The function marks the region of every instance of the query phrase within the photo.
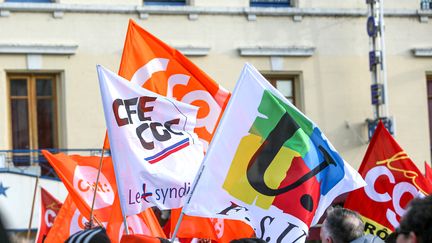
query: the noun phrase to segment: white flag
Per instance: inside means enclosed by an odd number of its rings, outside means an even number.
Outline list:
[[[186,104],[154,93],[126,80],[114,73],[102,67],[97,67],[104,110],[117,182],[121,204],[126,215],[133,215],[143,211],[146,207],[156,206],[162,209],[166,209],[182,207],[203,157],[203,148],[196,135],[193,131],[196,121],[197,107]]]
[[[292,105],[286,98],[265,80],[255,68],[246,63],[204,161],[202,173],[191,196],[190,203],[183,208],[187,215],[238,219],[250,224],[254,229],[258,237],[270,242],[304,242],[310,225],[316,223],[325,210],[338,195],[364,186],[364,182],[360,175],[347,164],[343,160],[317,126]]]

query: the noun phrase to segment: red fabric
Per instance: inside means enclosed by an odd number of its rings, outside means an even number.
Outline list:
[[[55,219],[59,212],[61,207],[62,207],[62,203],[59,201],[47,191],[43,188],[41,186],[41,205],[40,220],[40,224],[35,242],[39,243],[43,242],[44,237],[45,238],[52,227],[55,221]]]
[[[432,169],[429,164],[425,161],[425,176],[432,185]]]
[[[347,198],[344,207],[357,211],[363,216],[384,226],[391,230],[394,230],[395,222],[397,223],[403,213],[406,206],[410,200],[414,198],[413,194],[406,190],[410,188],[414,191],[420,192],[424,194],[429,194],[432,190],[430,185],[420,171],[394,139],[381,122],[380,122],[377,127],[369,145],[364,158],[360,167],[359,172],[368,184],[365,188],[362,188],[350,193]],[[393,224],[391,215],[393,215]]]

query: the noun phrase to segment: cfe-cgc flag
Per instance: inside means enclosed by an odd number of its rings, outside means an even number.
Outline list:
[[[97,67],[104,110],[119,193],[121,204],[126,215],[133,215],[140,212],[149,207],[156,206],[163,209],[182,207],[203,156],[203,147],[194,131],[197,111],[197,107],[180,102],[157,94],[142,88],[131,82],[102,67]]]
[[[38,243],[44,242],[45,239],[48,233],[52,227],[61,207],[62,207],[62,203],[59,201],[47,191],[43,188],[41,186],[41,204],[40,223],[35,242]]]
[[[121,62],[118,74],[128,80],[153,92],[199,107],[196,124],[194,130],[203,143],[204,149],[206,149],[212,137],[221,115],[230,95],[228,91],[214,81],[214,80],[201,70],[179,51],[171,47],[142,28],[132,20],[130,20],[124,45]]]
[[[364,185],[362,178],[339,155],[317,126],[300,112],[253,67],[247,63],[243,70],[204,160],[201,174],[188,204],[184,208],[184,212],[189,215],[238,219],[250,224],[256,232],[256,236],[269,242],[296,242],[305,240],[310,225],[316,223],[324,211],[338,195],[358,188]]]
[[[365,156],[359,169],[359,172],[365,180],[368,185],[363,188],[350,193],[347,198],[344,207],[357,211],[361,214],[365,222],[365,232],[376,235],[384,239],[398,226],[401,216],[405,213],[407,204],[415,197],[427,195],[431,192],[431,187],[429,183],[403,149],[398,144],[384,126],[382,122],[379,122],[366,152]]]

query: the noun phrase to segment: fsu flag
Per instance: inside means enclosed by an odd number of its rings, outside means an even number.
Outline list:
[[[185,103],[191,104],[199,107],[195,130],[196,133],[206,149],[212,137],[220,116],[229,98],[229,92],[219,85],[177,50],[169,46],[143,29],[132,20],[130,20],[124,45],[120,68],[118,74],[131,82],[161,95],[174,98]]]
[[[68,190],[69,195],[60,211],[52,231],[56,228],[62,232],[53,232],[53,242],[62,242],[73,233],[84,229],[85,224],[88,220],[95,187],[100,157],[94,156],[80,156],[76,155],[70,156],[61,153],[54,155],[44,150],[42,152],[61,179]],[[111,157],[104,157],[96,197],[94,209],[93,213],[96,221],[107,229],[107,233],[112,242],[119,242],[121,237],[124,233],[123,219],[121,213],[114,173]],[[146,234],[159,237],[165,237],[165,236],[152,210],[149,209],[144,212],[137,215],[132,215],[127,218],[128,225],[130,233],[142,234]]]
[[[251,225],[259,238],[272,242],[285,242],[305,241],[309,226],[316,223],[325,210],[338,195],[358,188],[364,185],[362,178],[339,155],[317,126],[300,112],[253,67],[246,64],[240,77],[202,166],[202,173],[188,204],[184,208],[185,213],[189,215],[219,218],[228,218],[241,220]]]
[[[197,111],[196,107],[159,95],[142,88],[99,66],[97,66],[106,123],[110,140],[111,149],[121,204],[126,215],[134,215],[151,206],[156,206],[162,209],[178,208],[182,206],[203,157],[203,147],[194,131]]]
[[[54,221],[59,211],[62,206],[62,203],[55,198],[47,191],[43,188],[41,186],[41,205],[40,220],[40,224],[36,238],[35,242],[39,243],[43,242],[54,223]]]
[[[425,178],[408,156],[393,138],[384,126],[381,121],[377,126],[359,170],[359,172],[365,180],[368,185],[363,188],[350,193],[347,198],[344,206],[361,214],[366,224],[365,232],[376,235],[384,239],[398,226],[401,216],[405,213],[408,202],[415,197],[427,195],[430,193],[431,189]]]

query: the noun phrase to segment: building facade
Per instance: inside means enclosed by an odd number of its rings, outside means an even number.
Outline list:
[[[371,104],[369,60],[369,38],[366,31],[367,5],[364,0],[329,0],[323,1],[301,0],[282,1],[230,0],[151,1],[129,0],[58,0],[54,1],[34,0],[0,0],[0,151],[0,166],[8,170],[12,167],[24,168],[32,173],[49,175],[48,169],[38,163],[38,148],[57,148],[89,152],[102,147],[106,129],[95,65],[100,64],[114,71],[118,71],[128,20],[133,19],[144,28],[168,44],[177,48],[221,85],[232,91],[244,63],[250,62],[301,110],[319,126],[347,162],[358,168],[364,155],[368,142],[366,119],[373,119],[373,108]],[[431,2],[395,0],[385,2],[385,37],[388,86],[387,90],[389,115],[393,117],[396,139],[422,171],[424,162],[431,159],[430,125],[432,118],[432,18]],[[10,228],[17,229],[23,226],[17,224]],[[20,154],[20,149],[29,151]]]

